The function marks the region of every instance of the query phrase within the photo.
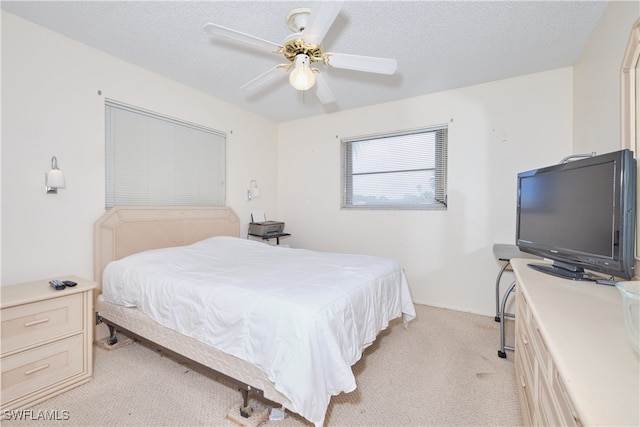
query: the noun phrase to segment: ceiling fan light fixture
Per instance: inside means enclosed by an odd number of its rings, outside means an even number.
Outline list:
[[[283,64],[279,64],[243,85],[240,89],[253,90],[259,88],[279,76],[289,74],[289,81],[294,90],[307,91],[315,86],[315,94],[320,103],[327,104],[335,102],[335,98],[323,76],[318,68],[310,68],[311,63],[322,63],[328,67],[390,75],[396,73],[398,62],[394,59],[335,53],[323,53],[322,40],[340,13],[344,0],[327,0],[315,2],[314,10],[307,8],[294,8],[286,15],[286,23],[293,32],[280,44],[212,23],[206,24],[204,29],[207,33],[283,56],[287,61]]]
[[[308,55],[302,54],[296,55],[295,66],[289,77],[290,84],[297,90],[307,90],[314,86],[316,79],[314,73],[309,67],[310,61]]]

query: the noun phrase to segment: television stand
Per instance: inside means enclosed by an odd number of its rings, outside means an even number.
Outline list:
[[[515,351],[514,356],[517,390],[522,407],[523,426],[543,425],[588,426],[595,425],[640,426],[640,412],[637,407],[640,400],[640,365],[637,354],[629,341],[623,318],[623,302],[619,291],[609,286],[601,286],[591,282],[578,283],[541,273],[527,266],[532,260],[512,259],[512,266],[517,283],[516,288]]]
[[[537,264],[531,263],[527,265],[533,269],[554,276],[576,281],[595,281],[603,279],[603,277],[586,272],[581,268],[573,269],[568,269],[556,264]]]

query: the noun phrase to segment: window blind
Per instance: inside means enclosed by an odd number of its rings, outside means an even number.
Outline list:
[[[447,165],[447,149],[448,127],[441,127],[415,130],[382,135],[343,139],[343,208],[430,209],[445,209],[447,201],[446,179]]]
[[[226,135],[221,132],[110,101],[106,101],[106,209],[119,205],[180,206],[225,206],[225,163]]]

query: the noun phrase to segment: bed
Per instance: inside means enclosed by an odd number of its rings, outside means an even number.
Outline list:
[[[231,208],[127,207],[115,207],[95,223],[95,256],[94,275],[101,288],[96,300],[97,320],[109,326],[113,338],[116,330],[122,330],[215,371],[235,381],[243,392],[245,407],[250,390],[301,415],[316,425],[323,425],[331,396],[355,390],[356,384],[351,367],[392,319],[402,316],[405,325],[416,315],[404,273],[395,261],[384,258],[361,255],[329,253],[279,247],[239,237],[239,218]]]

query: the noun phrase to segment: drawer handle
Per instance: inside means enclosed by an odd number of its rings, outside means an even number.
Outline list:
[[[23,325],[26,327],[34,326],[35,325],[44,323],[49,322],[50,319],[48,318],[45,318],[41,319],[28,322]]]
[[[527,345],[529,344],[529,340],[528,342],[526,335],[523,334],[522,337],[523,342],[526,346]]]
[[[49,364],[46,364],[41,366],[30,370],[26,372],[25,371],[25,375],[30,375],[39,371],[49,368]]]
[[[521,384],[522,388],[526,388],[526,383],[523,376],[521,375],[520,374]]]

